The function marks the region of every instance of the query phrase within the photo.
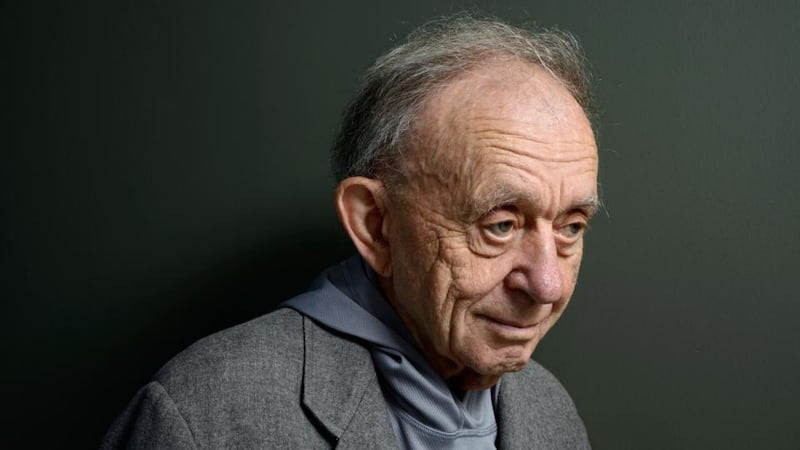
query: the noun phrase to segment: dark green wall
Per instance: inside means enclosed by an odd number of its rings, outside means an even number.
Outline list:
[[[534,355],[561,378],[576,400],[597,449],[703,449],[796,448],[800,371],[800,296],[795,289],[800,248],[800,126],[800,5],[796,2],[633,2],[629,1],[365,2],[268,2],[57,2],[2,7],[4,112],[0,174],[0,237],[3,363],[1,447],[23,442],[29,447],[91,448],[134,392],[169,357],[199,337],[270,310],[279,301],[303,290],[317,271],[352,250],[337,226],[330,202],[333,184],[327,168],[327,152],[341,111],[362,72],[374,58],[426,18],[474,5],[508,19],[531,18],[578,33],[595,68],[604,115],[600,124],[601,180],[607,211],[593,224],[580,283],[569,311]]]

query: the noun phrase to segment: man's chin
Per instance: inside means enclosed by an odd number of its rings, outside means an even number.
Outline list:
[[[481,367],[478,371],[467,368],[457,376],[452,379],[451,385],[458,386],[463,390],[483,390],[491,388],[499,381],[503,374],[511,372],[517,372],[523,369],[529,361],[529,357],[525,358],[514,358],[501,361]]]

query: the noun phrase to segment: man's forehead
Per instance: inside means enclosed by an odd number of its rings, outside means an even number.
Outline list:
[[[519,61],[502,61],[488,64],[463,75],[432,95],[424,105],[415,127],[416,142],[424,152],[416,157],[430,156],[433,151],[447,150],[460,152],[466,149],[453,144],[466,138],[465,134],[478,128],[504,130],[507,138],[520,137],[529,140],[539,140],[545,143],[559,139],[594,147],[594,135],[591,125],[582,108],[567,89],[543,68]]]
[[[496,166],[497,159],[516,153],[523,156],[512,162],[523,172],[542,169],[544,165],[570,166],[569,172],[589,170],[595,174],[580,177],[583,191],[571,193],[571,197],[563,201],[590,213],[597,209],[596,188],[596,148],[591,127],[581,107],[568,91],[543,68],[515,61],[512,65],[489,64],[464,76],[434,94],[421,113],[415,136],[415,149],[405,163],[412,172],[424,167],[423,173],[441,181],[439,188],[451,189],[452,206],[466,214],[484,213],[500,205],[525,201],[532,204],[537,203],[538,193],[528,187],[511,184],[498,184],[478,194],[476,188],[495,177],[495,171],[484,169]]]

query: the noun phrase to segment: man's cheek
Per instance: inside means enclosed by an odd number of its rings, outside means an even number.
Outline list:
[[[458,273],[456,280],[462,294],[469,297],[482,297],[488,294],[501,284],[508,272],[505,262],[496,258],[491,259],[481,258],[472,262],[468,268]]]

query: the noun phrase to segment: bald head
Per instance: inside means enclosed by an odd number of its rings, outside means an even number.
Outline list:
[[[381,179],[391,186],[394,174],[403,166],[406,150],[413,136],[411,132],[425,103],[445,86],[484,65],[488,60],[497,59],[516,60],[542,67],[563,85],[590,118],[593,111],[590,90],[590,77],[586,69],[582,52],[575,38],[567,33],[557,30],[518,28],[498,20],[460,15],[431,22],[414,31],[405,43],[381,56],[368,71],[358,94],[345,112],[341,128],[332,153],[333,172],[339,181],[349,176],[362,176]]]

